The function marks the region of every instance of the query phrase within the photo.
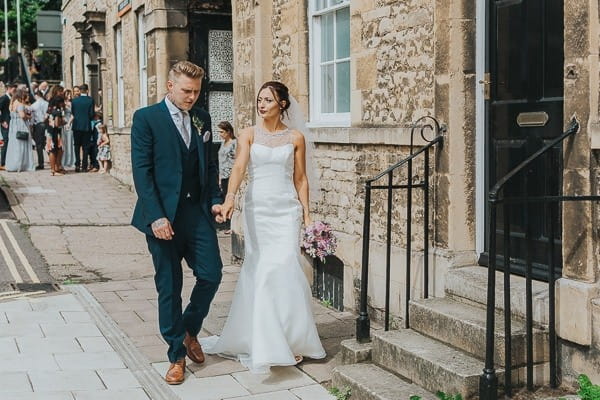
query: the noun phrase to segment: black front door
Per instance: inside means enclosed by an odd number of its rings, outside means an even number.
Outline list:
[[[508,172],[551,139],[561,134],[563,129],[563,0],[489,0],[488,5],[489,24],[488,65],[490,88],[487,102],[487,186],[488,190]],[[543,205],[537,204],[532,206],[518,205],[510,209],[511,270],[518,274],[524,273],[524,262],[528,250],[532,261],[534,278],[547,280],[548,248],[548,237],[550,230],[550,214]],[[561,192],[562,178],[562,149],[559,146],[504,188],[504,196],[521,196],[556,195]],[[498,216],[497,242],[499,246],[498,255],[503,253],[504,215],[500,206]],[[561,260],[560,214],[556,213],[556,233],[554,238],[557,251],[555,260]],[[527,224],[530,228],[531,243],[528,249],[525,238]],[[503,263],[500,259],[497,264],[502,268]]]
[[[197,103],[199,105],[210,113],[212,120],[212,132],[217,133],[217,124],[221,121],[229,121],[233,126],[233,57],[232,20],[230,12],[226,13],[222,10],[218,13],[190,12],[190,60],[204,68],[205,72],[201,93]],[[221,138],[214,133],[213,138],[215,147],[212,151],[217,151]]]

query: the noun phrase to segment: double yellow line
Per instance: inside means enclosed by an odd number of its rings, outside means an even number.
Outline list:
[[[40,280],[27,259],[13,234],[8,227],[7,220],[0,220],[0,225],[14,250],[14,251],[32,283],[40,283]],[[0,253],[4,259],[11,274],[16,283],[24,283],[23,279],[17,268],[17,266],[8,249],[3,237],[0,234]]]

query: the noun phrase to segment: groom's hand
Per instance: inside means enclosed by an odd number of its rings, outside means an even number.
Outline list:
[[[221,214],[222,206],[217,204],[212,206],[211,211],[217,223],[221,223],[225,222],[225,221]]]
[[[171,240],[174,234],[171,224],[167,218],[160,218],[152,223],[151,227],[154,235],[156,238],[164,240]]]

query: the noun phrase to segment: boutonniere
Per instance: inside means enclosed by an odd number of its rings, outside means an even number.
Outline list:
[[[202,129],[204,125],[204,121],[195,116],[192,117],[192,122],[194,126],[195,126],[200,136]]]

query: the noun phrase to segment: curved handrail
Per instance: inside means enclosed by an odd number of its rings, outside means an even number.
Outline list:
[[[509,180],[524,169],[532,162],[568,137],[574,134],[578,131],[580,126],[575,116],[573,117],[570,122],[565,132],[531,155],[494,184],[488,195],[490,201],[497,202],[498,200],[499,191],[504,187]]]
[[[443,143],[443,134],[446,130],[445,126],[440,125],[438,121],[434,117],[426,115],[420,118],[413,123],[411,128],[410,149],[410,156],[407,157],[389,167],[377,175],[365,181],[369,184],[378,180],[387,175],[394,170],[406,164],[428,149],[439,143]],[[417,128],[420,128],[420,136],[427,144],[419,149],[416,153],[413,153],[414,143],[414,133]],[[425,130],[428,128],[435,133],[435,137],[429,141],[425,135]],[[418,122],[430,120],[429,123],[424,124],[420,124]]]

